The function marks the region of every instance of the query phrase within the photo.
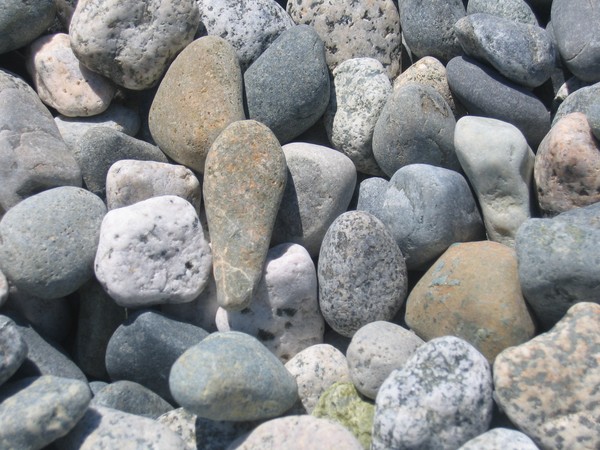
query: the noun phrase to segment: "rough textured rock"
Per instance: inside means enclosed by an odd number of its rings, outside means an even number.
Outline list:
[[[18,369],[24,361],[27,355],[28,349],[27,345],[13,321],[8,317],[0,315],[0,385],[7,381]]]
[[[152,419],[156,419],[161,415],[173,409],[171,405],[151,390],[135,382],[124,380],[118,380],[105,386],[96,392],[91,402],[91,406],[101,406]]]
[[[538,450],[538,448],[532,440],[525,434],[516,430],[505,428],[494,428],[470,440],[460,447],[459,450],[479,450],[484,448],[487,450]]]
[[[2,4],[4,5],[0,14],[0,28],[2,31],[2,36],[0,39],[0,54],[4,53],[17,49],[26,45],[42,34],[51,24],[56,14],[56,3],[52,0],[38,0],[26,3],[19,0],[8,0]]]
[[[470,15],[478,13],[482,13],[494,15],[520,23],[537,26],[538,22],[534,12],[529,4],[524,0],[505,0],[501,1],[493,0],[470,0],[467,5],[467,14]]]

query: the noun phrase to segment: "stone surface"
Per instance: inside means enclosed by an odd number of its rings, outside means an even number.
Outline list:
[[[2,31],[2,36],[0,39],[0,53],[5,53],[17,49],[26,45],[42,34],[51,24],[56,14],[56,3],[52,0],[38,0],[26,3],[19,0],[8,0],[2,4],[4,5],[0,14],[0,28]]]
[[[247,306],[259,283],[275,220],[284,191],[287,177],[285,157],[280,145],[273,133],[263,124],[251,120],[236,122],[227,127],[219,136],[211,148],[207,158],[203,189],[206,214],[211,237],[213,260],[213,271],[217,286],[217,295],[220,306],[228,310],[241,310]]]
[[[470,15],[480,13],[490,14],[517,22],[537,26],[538,22],[532,7],[524,0],[504,0],[500,1],[494,0],[470,0],[467,5],[467,14]]]
[[[592,105],[587,111],[586,115],[588,122],[589,127],[597,140],[600,141],[600,103]]]
[[[240,66],[234,49],[227,41],[216,36],[208,36],[196,40],[185,48],[172,64],[161,82],[150,109],[148,121],[152,137],[160,148],[173,160],[198,172],[204,172],[205,160],[210,147],[217,137],[229,124],[245,118],[242,100],[242,78]]]
[[[222,333],[214,333],[182,354],[173,365],[168,379],[171,392],[178,403],[198,416],[214,420],[228,420],[239,421],[265,419],[279,416],[293,406],[298,397],[296,382],[280,361],[255,338],[243,333],[233,331]]]
[[[164,303],[183,303],[194,300],[207,285],[212,259],[210,247],[204,236],[197,213],[192,205],[181,197],[166,195],[144,200],[129,206],[109,211],[102,222],[94,269],[96,276],[108,294],[121,306],[134,308]]]
[[[70,22],[69,33],[73,52],[84,65],[93,71],[101,74],[127,89],[140,90],[149,88],[155,85],[178,53],[192,41],[199,23],[199,12],[195,0],[144,0],[132,3],[115,0],[108,3],[103,0],[84,0],[78,1]]]
[[[586,116],[582,113],[571,113],[559,120],[552,128],[540,145],[535,158],[534,173],[537,197],[540,208],[546,216],[553,216],[577,207],[586,206],[600,201],[600,143],[594,136],[589,126]]]
[[[124,380],[118,380],[105,386],[96,392],[91,402],[91,406],[101,406],[152,419],[155,419],[173,409],[171,405],[151,390],[135,382]]]
[[[314,144],[294,142],[282,147],[287,167],[287,182],[273,229],[271,245],[294,242],[304,246],[313,258],[318,256],[322,241],[328,228],[335,218],[347,210],[355,188],[357,176],[355,167],[348,157],[327,147]]]
[[[7,381],[18,369],[25,359],[27,355],[28,349],[27,345],[21,334],[13,321],[6,316],[0,315],[0,385]]]
[[[456,337],[448,336],[432,340],[421,346],[403,367],[392,372],[382,385],[377,396],[373,430],[372,450],[392,448],[430,448],[449,449],[456,448],[487,430],[491,419],[492,409],[492,377],[489,364],[484,357],[466,342]]]
[[[499,355],[494,364],[495,399],[513,423],[530,436],[543,449],[596,448],[600,445],[600,424],[599,417],[600,393],[597,388],[599,382],[597,369],[600,364],[600,359],[598,330],[600,326],[600,305],[592,303],[580,303],[571,307],[564,317],[554,328],[524,344],[507,349]]]
[[[462,167],[478,199],[487,233],[488,239],[513,247],[515,235],[519,226],[526,220],[531,217],[533,168],[535,156],[522,133],[514,125],[494,119],[466,115],[457,122],[454,138],[455,151]]]
[[[584,85],[569,93],[565,99],[558,108],[553,118],[552,126],[556,125],[556,123],[567,115],[576,112],[586,114],[593,108],[600,103],[599,99],[600,93],[600,83],[596,83],[588,86]]]
[[[494,428],[470,440],[461,446],[458,450],[479,450],[483,448],[487,450],[538,450],[538,448],[532,440],[525,434],[516,430],[505,428]]]

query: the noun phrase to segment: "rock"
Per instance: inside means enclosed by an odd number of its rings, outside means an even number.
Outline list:
[[[37,95],[23,80],[4,70],[0,70],[0,127],[3,131],[0,140],[0,158],[2,162],[0,169],[0,215],[24,199],[41,191],[59,186],[82,186],[81,174],[78,164],[68,150],[47,108],[42,104]]]
[[[287,181],[272,233],[271,245],[294,242],[304,246],[313,258],[317,257],[326,231],[335,218],[347,210],[355,188],[357,175],[355,166],[348,157],[327,147],[308,143],[290,143],[282,147],[287,167]]]
[[[456,448],[487,430],[490,423],[492,411],[492,377],[489,365],[485,358],[470,345],[461,339],[449,336],[432,340],[421,346],[402,368],[392,372],[382,385],[377,396],[374,420],[372,449],[401,448]]]
[[[532,215],[531,207],[532,201],[531,197],[533,169],[535,156],[522,133],[514,125],[494,119],[471,116],[461,118],[457,123],[454,138],[455,151],[462,167],[478,199],[487,233],[489,239],[514,248],[514,237],[519,226]]]
[[[322,314],[328,324],[337,332],[347,337],[352,337],[357,330],[368,323],[379,320],[391,320],[403,305],[407,291],[407,281],[406,265],[402,253],[384,224],[374,216],[362,211],[349,211],[338,217],[329,228],[323,241],[318,262],[319,300]]]
[[[28,198],[9,210],[0,221],[0,268],[12,284],[22,291],[46,299],[59,298],[74,292],[93,275],[93,260],[96,250],[101,222],[107,210],[100,198],[81,188],[65,186],[45,191]]]
[[[369,212],[377,217],[383,217],[383,206],[386,192],[388,188],[388,179],[377,177],[370,177],[362,181],[359,186],[356,210],[357,209]]]
[[[373,136],[373,153],[378,164],[389,178],[400,168],[407,165],[417,163],[430,164],[459,171],[460,167],[454,151],[453,136],[456,122],[453,114],[449,106],[438,92],[429,86],[412,83],[396,89],[388,99],[375,125]]]
[[[115,0],[108,3],[103,0],[78,1],[70,23],[69,32],[73,52],[84,65],[93,71],[101,74],[127,89],[140,90],[147,89],[155,85],[178,53],[192,41],[199,23],[199,12],[195,0],[171,0],[167,2],[148,0],[132,3]]]
[[[450,335],[462,338],[478,350],[492,363],[498,353],[507,347],[522,344],[535,336],[535,326],[522,294],[518,276],[517,257],[514,250],[501,244],[489,241],[453,244],[421,278],[411,292],[407,300],[405,320],[407,324],[418,336],[427,341],[437,337]]]
[[[600,103],[591,106],[586,113],[587,121],[588,119],[588,124],[595,138],[600,141]]]
[[[346,359],[343,353],[334,347],[328,344],[317,344],[303,350],[297,354],[285,364],[286,369],[295,378],[298,388],[298,393],[301,404],[305,411],[309,414],[313,411],[320,397],[329,387],[338,382],[343,383],[347,383],[351,381]]]
[[[14,322],[6,316],[0,315],[0,385],[7,381],[18,369],[24,361],[28,352],[28,348],[26,343]]]
[[[0,391],[0,420],[2,424],[0,431],[0,447],[8,449],[41,449],[58,438],[68,433],[84,415],[91,398],[91,393],[86,383],[81,381],[51,376],[42,376],[35,378],[28,378],[12,383],[3,385]]]
[[[598,419],[600,399],[598,371],[591,369],[600,365],[600,354],[597,350],[600,343],[597,331],[600,325],[600,305],[582,302],[571,307],[563,319],[558,322],[554,328],[521,345],[507,349],[498,356],[494,364],[495,399],[513,423],[532,438],[540,448],[597,448],[600,444],[600,423]]]
[[[361,394],[374,400],[381,385],[393,370],[401,368],[424,341],[413,332],[393,323],[384,321],[376,321],[361,327],[354,335],[347,350],[347,357],[351,380]]]
[[[499,2],[495,0],[470,0],[467,5],[467,15],[471,15],[481,13],[490,14],[520,23],[537,26],[538,22],[534,12],[529,4],[524,0],[504,0]]]
[[[534,175],[539,205],[543,213],[549,217],[569,210],[578,207],[586,206],[600,201],[600,143],[594,136],[585,115],[581,113],[571,113],[561,119],[552,128],[540,145],[535,158]]]
[[[0,270],[0,308],[3,306],[7,299],[9,294],[9,289],[8,282],[4,274]]]
[[[92,381],[88,383],[88,384],[93,396],[103,388],[109,384],[109,383],[102,381]]]
[[[169,372],[174,362],[189,348],[197,344],[207,336],[207,332],[198,327],[180,322],[153,311],[140,311],[134,314],[130,314],[128,319],[115,331],[108,344],[106,352],[106,368],[112,380],[128,380],[136,382],[150,389],[169,402],[174,402],[168,384]]]
[[[229,124],[245,118],[242,99],[242,78],[240,66],[234,49],[227,41],[216,36],[208,36],[196,40],[185,48],[172,64],[161,82],[150,109],[148,121],[152,137],[160,148],[173,160],[198,172],[204,172],[205,160],[210,147],[218,136]]]
[[[52,22],[56,14],[56,8],[54,0],[38,0],[26,3],[18,0],[7,0],[3,5],[0,15],[0,28],[2,31],[2,37],[0,40],[0,54],[15,50],[26,45],[42,34],[49,26]]]
[[[309,4],[300,2],[287,2],[287,11],[296,23],[310,25],[314,28],[325,44],[325,52],[328,66],[332,71],[345,60],[361,57],[367,57],[379,60],[385,68],[387,76],[392,79],[400,72],[401,40],[400,19],[396,5],[390,0],[376,0],[368,3],[361,2],[352,4],[329,2],[314,2]]]
[[[573,76],[565,80],[565,74],[561,77],[559,73],[556,83],[553,81],[555,93],[552,103],[552,111],[557,113],[560,106],[566,99],[571,94],[584,87],[589,87],[592,83],[585,82]],[[571,99],[569,108],[573,106],[580,101],[571,103],[573,99]],[[555,113],[553,120],[553,123],[564,114],[562,114],[557,118]],[[586,99],[587,100],[588,95],[585,95]],[[574,96],[575,99],[580,96]]]
[[[461,446],[458,450],[478,450],[484,448],[488,450],[538,450],[538,448],[532,440],[525,434],[516,430],[505,428],[494,428],[470,440]]]
[[[323,43],[314,28],[306,25],[299,25],[284,31],[261,55],[248,69],[244,74],[244,82],[249,118],[265,124],[271,129],[281,144],[287,143],[314,125],[326,110],[330,95],[330,84]]]
[[[81,65],[70,47],[69,35],[64,33],[59,33],[51,35],[46,35],[35,40],[30,46],[27,62],[27,69],[33,80],[36,91],[43,102],[66,116],[91,116],[104,112],[108,107],[116,91],[115,86],[103,77]]]
[[[214,420],[227,420],[240,421],[265,419],[279,416],[292,407],[298,396],[296,383],[292,375],[288,373],[282,363],[256,339],[244,333],[232,331],[224,333],[214,333],[182,354],[172,366],[169,378],[169,384],[171,392],[178,403],[198,416]]]
[[[148,418],[155,419],[173,409],[171,405],[151,390],[135,382],[124,380],[120,380],[112,383],[108,384],[95,393],[94,397],[91,402],[91,406],[100,406],[110,408]]]
[[[235,122],[224,130],[212,146],[207,158],[203,189],[206,214],[211,237],[213,257],[213,272],[216,280],[219,305],[228,310],[240,310],[248,306],[261,278],[275,220],[283,194],[287,177],[285,157],[278,141],[271,131],[263,124],[252,120]]]
[[[209,245],[204,236],[200,222],[195,210],[189,202],[177,196],[168,195],[147,199],[129,206],[109,211],[102,223],[95,263],[95,275],[106,291],[120,306],[133,308],[165,303],[183,303],[194,300],[207,285],[212,259]]]
[[[583,86],[568,94],[565,100],[559,106],[554,116],[552,123],[553,128],[556,124],[556,123],[567,115],[576,112],[587,114],[593,108],[600,103],[598,99],[600,95],[600,83],[596,83],[590,86]]]
[[[550,113],[538,98],[525,88],[512,83],[493,69],[467,57],[455,57],[446,65],[448,82],[451,90],[471,115],[487,117],[496,119],[513,124],[523,133],[534,152],[550,128]],[[491,91],[495,95],[488,95]]]
[[[596,261],[598,252],[597,247],[600,237],[600,202],[586,207],[577,208],[559,215],[551,219],[530,219],[519,228],[516,238],[516,248],[522,292],[544,329],[548,329],[561,319],[570,307],[575,303],[585,301],[597,301],[600,293],[600,281]]]

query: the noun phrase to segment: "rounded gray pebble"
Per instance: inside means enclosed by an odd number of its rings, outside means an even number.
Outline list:
[[[5,316],[0,315],[0,385],[7,381],[18,369],[27,356],[28,348],[26,343],[18,329],[12,320]]]
[[[114,409],[144,417],[155,419],[173,409],[173,406],[149,389],[137,383],[126,380],[118,380],[103,387],[94,394],[91,404],[95,406],[102,406]]]

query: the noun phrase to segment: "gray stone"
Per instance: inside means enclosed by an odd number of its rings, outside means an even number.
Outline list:
[[[414,83],[397,88],[388,99],[375,125],[373,136],[373,153],[377,162],[385,174],[390,177],[400,168],[407,165],[420,163],[434,165],[454,170],[460,170],[460,165],[454,152],[453,135],[456,122],[451,109],[439,93],[431,87]]]
[[[561,104],[565,101],[567,97],[576,91],[584,87],[589,87],[592,83],[583,81],[574,76],[565,79],[566,74],[561,75],[562,73],[553,76],[552,80],[555,93],[552,104],[552,111],[556,113]]]
[[[528,303],[544,328],[549,328],[562,318],[570,306],[581,301],[598,301],[600,292],[600,276],[597,269],[598,247],[600,240],[600,202],[586,207],[577,208],[549,219],[529,219],[519,229],[516,236],[516,248],[518,259],[519,276],[523,293]]]
[[[480,13],[490,14],[517,22],[537,26],[538,22],[534,12],[529,4],[524,0],[469,0],[466,11],[468,15]]]
[[[300,25],[291,28],[282,33],[248,69],[244,75],[244,82],[249,118],[261,122],[270,128],[283,145],[313,126],[326,110],[330,95],[330,83],[323,42],[312,26]]]
[[[100,198],[81,188],[64,186],[45,191],[28,198],[9,210],[0,221],[0,268],[11,283],[24,292],[46,299],[60,298],[75,291],[93,275],[93,262],[99,235],[101,222],[106,212],[106,208]]]
[[[169,373],[174,362],[189,348],[197,344],[207,336],[207,332],[198,327],[180,322],[153,311],[141,311],[134,314],[130,314],[128,319],[115,331],[108,344],[106,352],[106,368],[112,380],[128,380],[136,382],[150,389],[169,402],[174,402],[168,385]]]
[[[7,381],[18,369],[25,359],[28,352],[28,348],[26,343],[14,322],[8,317],[0,315],[0,385]]]
[[[341,215],[332,223],[325,236],[318,259],[319,301],[322,313],[327,323],[337,332],[350,338],[360,328],[368,323],[380,320],[391,320],[400,309],[405,300],[407,292],[407,281],[406,265],[402,253],[384,224],[374,216],[362,211],[350,211]]]
[[[243,333],[233,331],[224,333],[214,333],[182,354],[173,365],[169,379],[169,385],[174,398],[181,405],[198,416],[214,420],[226,420],[241,421],[265,419],[279,416],[292,407],[298,397],[296,381],[280,361],[255,338]]]
[[[88,383],[90,389],[92,393],[93,396],[103,388],[109,384],[110,383],[108,383],[104,381],[92,381]]]
[[[458,450],[478,450],[482,449],[491,450],[538,450],[538,448],[532,440],[525,434],[516,430],[505,428],[494,428],[470,440],[461,446]]]
[[[108,384],[94,394],[91,405],[110,408],[148,418],[155,419],[173,409],[171,405],[151,390],[135,382],[124,380],[121,380]]]
[[[54,19],[56,12],[56,6],[54,0],[38,0],[30,2],[25,2],[18,0],[8,0],[3,3],[0,13],[0,29],[2,33],[0,40],[0,53],[4,53],[15,50],[28,44],[44,32],[50,25]]]
[[[0,429],[0,448],[19,450],[39,449],[43,448],[58,438],[68,433],[84,415],[91,398],[91,393],[86,382],[51,376],[42,376],[35,378],[28,378],[12,383],[3,385],[0,391],[0,421],[3,425]]]
[[[600,104],[600,82],[589,86],[584,86],[576,90],[568,95],[558,108],[553,118],[552,125],[553,126],[561,119],[567,115],[576,112],[580,112],[587,115],[590,110]]]
[[[155,85],[178,53],[192,41],[199,23],[199,12],[195,0],[144,0],[132,3],[128,2],[97,0],[78,1],[70,23],[69,32],[73,51],[79,60],[88,68],[107,77],[119,85],[128,89],[141,90],[149,88]]]
[[[9,293],[9,287],[8,282],[5,275],[0,270],[0,308],[4,305],[8,297]],[[1,219],[1,215],[0,213],[0,217]]]
[[[383,217],[383,207],[385,198],[385,194],[388,188],[388,180],[378,177],[370,177],[372,178],[367,178],[360,183],[359,187],[357,203],[356,209],[369,212],[379,218]]]
[[[274,224],[284,191],[287,178],[285,156],[275,136],[264,124],[251,120],[234,122],[223,131],[212,146],[207,158],[203,189],[206,214],[210,232],[213,257],[213,271],[216,281],[219,306],[229,310],[240,310],[248,306],[261,278]]]
[[[421,346],[402,368],[392,372],[380,388],[376,401],[372,450],[395,448],[421,448],[454,449],[487,430],[491,421],[493,401],[492,396],[492,377],[490,367],[485,357],[467,342],[451,336],[434,339]]]
[[[600,102],[589,107],[586,114],[589,126],[596,139],[600,141]]]
[[[317,256],[324,236],[328,228],[335,218],[347,210],[352,197],[357,179],[355,166],[349,158],[341,153],[320,145],[294,142],[283,146],[287,169],[287,182],[272,234],[272,244],[295,242],[305,247],[313,258]]]

